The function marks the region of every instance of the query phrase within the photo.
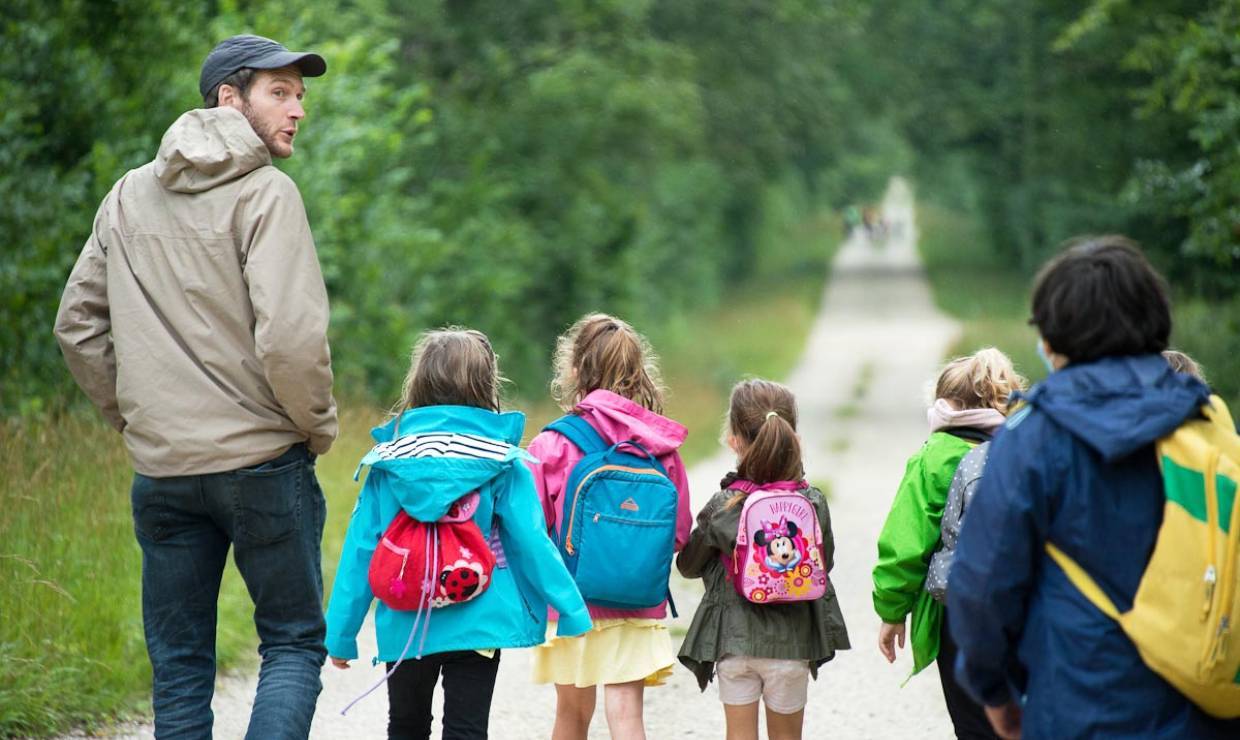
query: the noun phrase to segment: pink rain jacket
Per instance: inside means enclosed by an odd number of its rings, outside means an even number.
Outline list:
[[[630,400],[607,390],[595,390],[585,397],[574,409],[609,443],[632,439],[637,441],[658,458],[678,491],[677,524],[674,548],[678,552],[688,540],[692,524],[688,484],[683,463],[677,451],[687,435],[687,429],[678,423],[644,408]],[[551,535],[554,539],[561,530],[563,515],[563,495],[570,473],[583,454],[572,442],[555,431],[542,431],[530,444],[527,451],[540,462],[529,463]],[[662,618],[666,616],[666,601],[658,606],[637,610],[624,610],[588,605],[592,619],[623,618]],[[558,618],[554,610],[550,610],[550,620]]]

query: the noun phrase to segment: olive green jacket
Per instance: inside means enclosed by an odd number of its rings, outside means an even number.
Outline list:
[[[716,662],[727,655],[782,659],[805,660],[816,678],[818,666],[832,659],[836,651],[850,648],[847,632],[833,584],[828,580],[826,594],[814,601],[756,605],[743,598],[728,580],[720,556],[733,553],[742,506],[725,507],[726,502],[738,492],[726,489],[735,476],[724,478],[723,487],[698,514],[696,526],[676,562],[680,573],[687,578],[703,578],[705,591],[679,653],[680,662],[694,672],[703,691],[711,680]],[[809,487],[800,492],[814,504],[821,527],[824,562],[828,574],[833,564],[834,545],[826,499],[818,489]]]

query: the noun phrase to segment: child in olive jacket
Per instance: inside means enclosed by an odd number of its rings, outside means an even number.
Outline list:
[[[721,556],[730,556],[735,548],[742,505],[749,491],[771,487],[797,491],[813,505],[821,527],[823,566],[828,573],[832,567],[834,547],[827,503],[820,490],[805,484],[796,429],[795,399],[785,386],[763,380],[748,380],[732,389],[729,443],[739,456],[737,472],[729,474],[697,517],[697,525],[676,561],[683,576],[704,579],[705,592],[679,653],[680,662],[694,672],[703,691],[716,673],[730,736],[744,724],[757,736],[758,698],[764,699],[772,735],[799,734],[810,676],[817,677],[817,668],[834,657],[836,650],[849,649],[849,639],[833,585],[828,581],[825,594],[816,600],[784,603],[756,604],[745,599],[731,584]]]

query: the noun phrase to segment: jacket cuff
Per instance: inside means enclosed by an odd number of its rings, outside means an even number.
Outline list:
[[[325,642],[327,651],[330,657],[350,660],[358,658],[358,650],[356,638],[339,635],[328,635]]]
[[[899,624],[904,622],[911,610],[904,608],[904,604],[894,605],[882,599],[876,592],[873,597],[873,603],[875,611],[882,621],[891,624]]]
[[[569,614],[560,612],[557,627],[557,637],[571,637],[583,634],[591,630],[593,625],[587,608],[582,608]]]

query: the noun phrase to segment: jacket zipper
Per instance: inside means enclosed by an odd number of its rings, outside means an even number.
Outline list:
[[[575,490],[565,541],[565,549],[570,556],[576,553],[572,540],[574,526],[580,494],[588,481],[595,475],[604,471],[613,470],[653,476],[664,478],[664,476],[656,471],[646,469],[615,465],[607,465],[597,468],[582,479]]]

